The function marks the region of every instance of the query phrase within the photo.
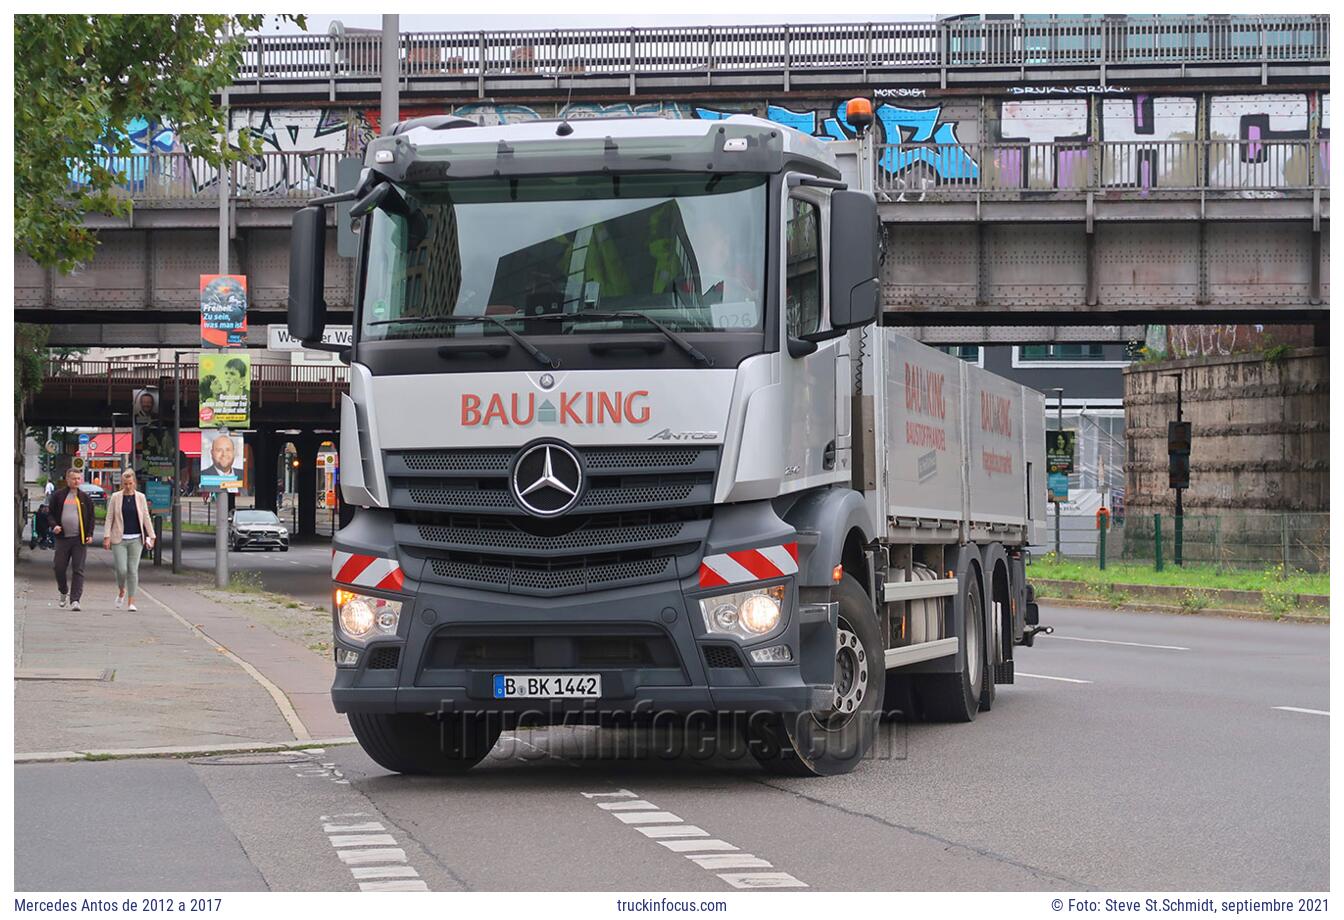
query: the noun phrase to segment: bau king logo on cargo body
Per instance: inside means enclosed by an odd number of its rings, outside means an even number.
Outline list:
[[[536,393],[483,394],[463,393],[460,402],[460,424],[464,427],[529,427],[535,425],[579,426],[602,425],[646,425],[650,420],[649,391],[641,389],[630,391],[563,391],[540,397]]]

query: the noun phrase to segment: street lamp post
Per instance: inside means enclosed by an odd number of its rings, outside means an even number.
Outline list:
[[[1057,562],[1062,559],[1061,522],[1061,508],[1062,502],[1055,501],[1055,512],[1054,532],[1055,540],[1055,558]],[[1063,432],[1063,400],[1064,388],[1055,386],[1054,391],[1057,398],[1057,431]]]
[[[181,567],[182,532],[181,509],[182,484],[181,445],[181,356],[188,352],[174,351],[174,468],[172,505],[171,509],[173,534],[172,543],[172,572],[179,575]]]

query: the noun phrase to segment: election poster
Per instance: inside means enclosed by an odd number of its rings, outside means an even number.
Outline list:
[[[202,430],[202,446],[199,475],[199,486],[202,491],[234,490],[242,488],[245,458],[243,437],[219,431],[213,433]]]
[[[203,347],[227,348],[245,347],[247,328],[247,280],[245,275],[211,275],[201,274],[200,282],[201,338]]]
[[[137,445],[138,454],[134,468],[141,476],[150,479],[171,479],[175,474],[176,449],[173,430],[167,426],[158,424],[142,425],[138,430]]]
[[[251,362],[248,354],[204,353],[199,356],[198,373],[199,399],[199,422],[201,428],[235,427],[246,428],[250,426],[250,382]]]

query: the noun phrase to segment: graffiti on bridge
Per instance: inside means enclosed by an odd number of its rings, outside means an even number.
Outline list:
[[[930,188],[951,185],[1045,193],[1087,187],[1094,179],[1105,189],[1137,189],[1143,195],[1162,188],[1191,188],[1201,183],[1250,195],[1277,194],[1276,188],[1306,185],[1310,172],[1323,182],[1328,171],[1329,94],[1305,93],[1215,95],[1202,104],[1195,96],[1125,95],[1108,86],[1105,92],[1079,96],[1002,97],[981,117],[979,99],[915,100],[900,105],[881,101],[874,110],[883,186],[922,197]],[[232,110],[229,135],[235,146],[244,133],[258,141],[264,153],[236,165],[241,194],[260,196],[335,190],[335,164],[341,156],[359,156],[380,130],[377,108],[312,107]],[[453,107],[407,106],[401,118],[450,113],[490,126],[562,116],[572,118],[643,116],[720,120],[738,113],[757,115],[825,141],[854,138],[856,131],[846,120],[844,101],[812,103],[799,101],[719,105],[673,101],[552,104],[501,103],[487,100]],[[198,157],[177,156],[162,162],[144,157],[111,158],[112,168],[125,174],[124,188],[139,194],[153,181],[168,178],[180,189],[204,194],[218,183],[217,169]],[[186,154],[173,128],[136,119],[124,129],[135,153]],[[1318,161],[1309,164],[1310,137],[1321,138]],[[71,165],[70,182],[85,185],[90,177]],[[1198,140],[1213,141],[1205,166]]]

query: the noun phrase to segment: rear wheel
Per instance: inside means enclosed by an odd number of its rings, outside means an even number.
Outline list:
[[[917,688],[923,716],[930,721],[971,722],[980,708],[986,672],[985,661],[984,608],[978,577],[971,569],[967,574],[962,598],[964,630],[957,654],[957,669],[954,673],[930,675],[921,678]]]
[[[351,712],[348,717],[353,733],[366,753],[381,766],[393,772],[415,775],[444,775],[464,772],[479,763],[493,747],[501,732],[500,720],[481,715],[448,715],[441,717],[416,713],[371,713]]]
[[[836,589],[839,611],[835,664],[835,691],[827,711],[789,714],[752,715],[744,731],[750,751],[767,772],[800,776],[839,775],[850,771],[864,758],[872,744],[883,703],[886,676],[880,632],[872,602],[855,579],[846,573]]]

